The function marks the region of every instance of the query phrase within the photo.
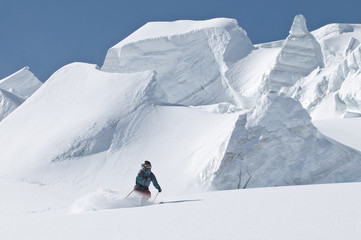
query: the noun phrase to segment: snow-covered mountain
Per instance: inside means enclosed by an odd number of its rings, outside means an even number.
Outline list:
[[[164,179],[163,186],[175,193],[203,190],[353,181],[360,181],[361,153],[324,136],[312,125],[311,116],[315,119],[339,116],[356,117],[359,102],[357,88],[359,42],[361,38],[360,25],[333,24],[309,33],[303,15],[297,15],[291,27],[289,37],[283,41],[253,45],[244,30],[240,28],[235,20],[222,18],[203,21],[156,22],[147,24],[113,47],[109,49],[102,68],[87,63],[74,63],[61,68],[49,78],[43,86],[0,124],[0,145],[4,146],[0,152],[0,175],[15,177],[42,184],[68,183],[91,188],[106,186],[119,188],[119,181],[125,189],[132,185],[140,163],[146,159],[153,163],[159,179]]]
[[[292,23],[288,39],[253,45],[244,30],[232,19],[221,18],[203,21],[154,22],[145,25],[109,50],[102,67],[85,63],[71,63],[56,71],[43,85],[25,68],[0,82],[0,148],[0,203],[1,239],[11,240],[18,239],[193,239],[360,239],[360,183],[280,187],[272,186],[361,181],[361,97],[359,92],[361,24],[331,24],[310,32],[302,15],[297,15]],[[153,194],[151,201],[142,206],[133,192],[128,199],[123,199],[133,188],[136,175],[144,159],[152,162],[154,172],[163,190],[161,194]],[[242,189],[204,193],[200,191]]]
[[[42,86],[42,82],[39,81],[29,69],[29,67],[25,67],[11,75],[5,78],[0,80],[0,121],[6,117],[19,106],[31,95],[38,89]]]

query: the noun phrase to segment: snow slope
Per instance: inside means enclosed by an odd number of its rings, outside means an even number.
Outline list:
[[[314,185],[290,187],[265,188],[225,191],[179,196],[165,197],[161,194],[157,197],[157,201],[167,201],[165,204],[153,204],[137,207],[135,199],[123,200],[124,194],[114,191],[99,191],[82,197],[83,203],[83,212],[74,212],[70,205],[64,204],[71,195],[63,189],[53,188],[59,190],[51,192],[43,187],[22,183],[13,183],[0,179],[1,188],[7,187],[11,190],[8,195],[0,199],[0,208],[4,209],[3,205],[16,203],[23,207],[22,212],[5,213],[1,210],[0,215],[1,224],[0,235],[4,240],[41,239],[76,239],[80,240],[105,239],[238,239],[336,239],[345,239],[356,240],[361,237],[360,219],[361,215],[359,204],[361,200],[360,183],[324,185]],[[91,210],[84,207],[93,206]]]
[[[314,121],[315,126],[318,128],[321,133],[339,142],[355,149],[361,152],[361,118],[344,118],[346,119],[338,118],[331,119],[327,119],[319,120]]]
[[[0,141],[22,146],[22,152],[14,154],[14,149],[9,148],[1,152],[3,165],[16,170],[19,165],[14,164],[14,159],[18,159],[20,165],[24,169],[28,166],[36,167],[34,161],[45,163],[60,162],[72,157],[77,157],[92,154],[106,150],[112,139],[111,132],[115,129],[119,119],[134,112],[134,108],[143,104],[146,98],[151,97],[152,92],[153,72],[148,72],[133,74],[111,74],[102,72],[93,65],[74,63],[59,70],[46,82],[42,88],[31,97],[15,112],[2,122],[0,131],[8,131],[12,135],[5,138],[2,134]],[[132,98],[132,103],[126,100]],[[26,117],[27,121],[23,122]]]
[[[265,85],[265,73],[269,71],[273,65],[277,58],[281,50],[280,47],[269,48],[263,47],[258,47],[245,57],[230,66],[228,70],[226,71],[226,75],[232,88],[237,92],[238,96],[240,100],[239,105],[244,109],[250,109],[254,108],[261,97],[264,93]]]
[[[189,191],[196,187],[202,187],[210,184],[211,171],[203,171],[209,162],[221,158],[232,129],[239,114],[217,114],[194,108],[180,106],[157,104],[158,89],[154,73],[149,71],[137,73],[110,73],[101,71],[93,65],[74,63],[59,70],[30,98],[15,112],[0,124],[0,132],[9,134],[0,134],[0,144],[10,146],[22,146],[20,153],[17,147],[7,147],[0,152],[1,166],[0,172],[6,175],[29,178],[33,181],[49,184],[58,182],[75,183],[93,188],[104,186],[118,187],[120,181],[125,188],[134,185],[134,175],[138,172],[140,164],[146,159],[151,160],[160,173],[158,177],[162,180],[162,174],[179,165],[171,178],[161,185],[175,192]]]

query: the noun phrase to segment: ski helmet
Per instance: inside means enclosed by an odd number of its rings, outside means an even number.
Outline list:
[[[141,166],[144,168],[146,168],[150,169],[151,167],[151,163],[150,162],[146,160]]]

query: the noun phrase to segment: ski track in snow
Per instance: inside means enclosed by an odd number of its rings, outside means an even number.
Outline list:
[[[1,187],[8,186],[14,190],[21,188],[22,193],[13,195],[13,199],[6,198],[14,204],[16,200],[22,206],[27,202],[32,200],[27,197],[28,193],[41,193],[38,200],[42,205],[53,197],[48,208],[37,210],[33,207],[28,207],[28,212],[4,215],[2,210],[0,216],[2,223],[0,230],[0,237],[5,240],[35,239],[40,240],[51,239],[55,240],[66,239],[90,240],[103,239],[214,239],[251,239],[359,239],[361,235],[361,211],[358,204],[361,200],[360,183],[315,185],[291,187],[259,188],[242,190],[222,191],[179,196],[174,196],[159,194],[157,202],[166,202],[162,204],[150,203],[138,206],[135,198],[124,200],[124,195],[116,191],[101,189],[81,197],[66,207],[59,209],[54,208],[55,199],[62,199],[62,205],[70,199],[64,198],[65,189],[46,194],[49,189],[38,186],[33,189],[34,185],[26,183],[16,183],[11,180],[1,179]],[[81,211],[74,211],[71,207],[74,203],[84,207]],[[11,203],[0,199],[1,206]],[[51,189],[60,190],[59,186]],[[95,208],[89,209],[90,205]]]

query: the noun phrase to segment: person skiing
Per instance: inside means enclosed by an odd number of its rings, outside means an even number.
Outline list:
[[[151,197],[151,193],[149,190],[150,182],[152,182],[155,188],[158,189],[158,192],[161,192],[162,190],[156,179],[155,175],[151,172],[151,164],[149,161],[145,161],[141,166],[142,166],[142,168],[139,172],[136,178],[136,185],[134,186],[134,190],[140,194],[142,195],[142,201],[146,201],[147,200]]]

